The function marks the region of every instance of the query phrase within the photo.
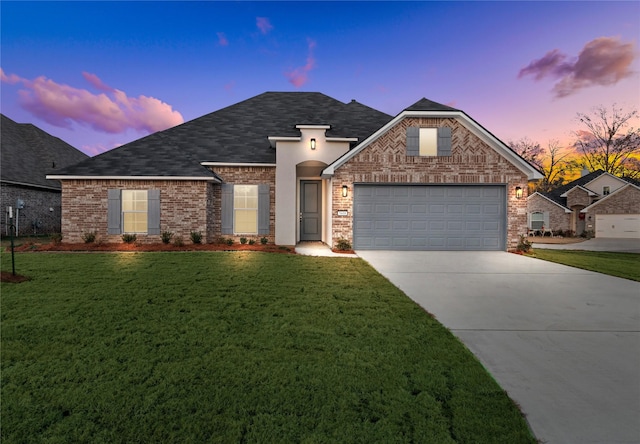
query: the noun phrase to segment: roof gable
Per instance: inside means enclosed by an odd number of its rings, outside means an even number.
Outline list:
[[[469,130],[528,176],[529,180],[543,178],[542,174],[532,165],[516,153],[491,133],[462,111],[424,99],[422,99],[404,110],[385,125],[355,147],[326,168],[322,173],[322,178],[332,177],[336,170],[404,119],[410,117],[450,118],[457,119]]]
[[[635,189],[640,191],[640,187],[632,183],[627,183],[623,187],[619,188],[602,198],[592,203],[580,211],[581,213],[585,213],[589,211],[603,202],[605,202],[609,199],[616,197],[620,193],[627,189]]]
[[[61,189],[60,183],[56,180],[50,180],[46,178],[47,174],[54,174],[66,167],[88,158],[88,156],[62,140],[47,133],[34,125],[17,123],[5,115],[0,114],[1,120],[1,168],[0,177],[3,182],[7,182],[53,189]]]
[[[571,210],[567,208],[563,205],[553,200],[541,193],[537,191],[527,197],[527,201],[531,199],[536,195],[558,206],[563,209],[566,213],[571,213]]]

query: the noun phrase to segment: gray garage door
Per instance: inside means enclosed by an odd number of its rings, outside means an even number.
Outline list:
[[[465,185],[456,186],[420,185],[371,185],[361,184],[354,187],[354,249],[393,250],[504,250],[506,238],[505,186]]]

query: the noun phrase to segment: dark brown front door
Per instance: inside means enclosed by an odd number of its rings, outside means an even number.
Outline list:
[[[307,180],[301,182],[300,194],[301,198],[300,205],[301,212],[300,221],[300,241],[321,241],[322,220],[321,207],[322,185],[321,181],[315,181]]]

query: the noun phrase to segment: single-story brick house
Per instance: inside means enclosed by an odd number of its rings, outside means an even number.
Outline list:
[[[63,235],[66,242],[79,242],[83,233],[95,230],[104,242],[121,242],[122,233],[135,233],[141,242],[159,242],[165,229],[188,240],[191,231],[200,231],[209,243],[221,237],[267,238],[279,245],[293,245],[301,241],[321,241],[331,246],[343,237],[357,249],[504,250],[514,248],[527,225],[525,193],[528,181],[542,178],[539,172],[464,112],[423,98],[393,117],[354,101],[343,103],[320,93],[290,92],[268,92],[174,127],[148,136],[95,157],[49,177],[63,182]]]
[[[54,174],[63,168],[88,158],[88,156],[60,139],[51,135],[31,124],[17,123],[5,115],[0,114],[1,121],[0,125],[1,133],[0,189],[1,193],[0,206],[3,214],[0,220],[0,229],[2,236],[9,235],[7,207],[12,207],[13,222],[19,235],[26,235],[59,233],[61,229],[61,186],[60,181],[46,178],[47,174]]]
[[[586,169],[581,177],[547,193],[536,192],[530,195],[527,200],[528,225],[530,229],[538,229],[543,225],[552,231],[573,232],[576,236],[591,231],[596,237],[611,238],[640,238],[640,188],[637,183],[614,176],[601,170],[589,173]]]

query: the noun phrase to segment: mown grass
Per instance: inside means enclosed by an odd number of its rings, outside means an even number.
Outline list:
[[[630,253],[602,252],[569,250],[562,250],[540,249],[536,248],[531,255],[537,258],[562,264],[636,281],[640,281],[640,254]]]
[[[3,443],[42,442],[130,443],[135,442],[301,442],[535,443],[519,410],[476,359],[453,335],[360,259],[322,258],[249,252],[192,253],[40,254],[17,254],[17,271],[33,279],[21,284],[2,284],[1,410]],[[6,254],[2,254],[2,270],[11,266]]]

